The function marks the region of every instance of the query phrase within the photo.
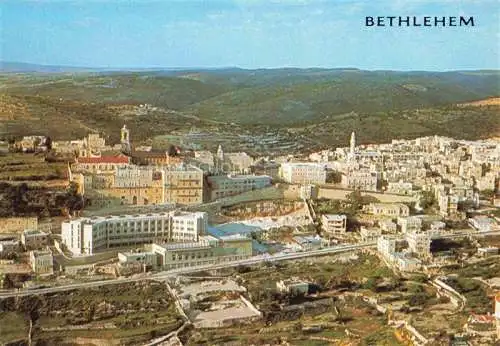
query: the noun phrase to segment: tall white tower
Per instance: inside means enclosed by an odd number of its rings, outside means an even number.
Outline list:
[[[356,144],[355,134],[354,130],[351,134],[350,141],[350,155],[354,157],[355,148]]]
[[[215,158],[216,164],[216,168],[218,172],[219,173],[223,172],[224,168],[224,155],[221,144],[220,146],[219,144],[217,151],[216,160]]]
[[[222,161],[224,160],[224,154],[222,148],[222,146],[220,145],[218,146],[217,155],[218,159]]]
[[[129,131],[126,126],[125,124],[121,130],[121,142],[122,150],[128,153],[131,149],[130,144],[130,135]]]

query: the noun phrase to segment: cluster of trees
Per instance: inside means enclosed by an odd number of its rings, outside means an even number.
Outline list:
[[[429,191],[422,191],[420,202],[420,205],[425,212],[427,213],[437,208],[437,201],[435,197],[433,192]]]
[[[0,183],[0,217],[19,216],[33,216],[35,215],[40,217],[57,216],[67,212],[71,212],[82,210],[84,206],[84,198],[78,193],[76,184],[71,184],[67,191],[54,192],[44,188],[31,188],[25,183],[14,185],[6,183]]]
[[[456,278],[449,278],[447,283],[467,298],[467,308],[476,313],[486,313],[491,312],[492,307],[492,303],[485,290],[480,282],[474,279],[458,277]]]

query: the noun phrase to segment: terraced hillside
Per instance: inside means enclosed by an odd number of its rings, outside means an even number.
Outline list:
[[[49,134],[55,139],[81,138],[90,131],[101,132],[113,142],[117,140],[117,130],[125,123],[131,128],[135,141],[145,141],[156,136],[173,134],[182,136],[194,128],[219,135],[242,133],[256,138],[267,133],[286,128],[305,147],[311,147],[310,140],[304,142],[301,138],[313,138],[318,147],[345,143],[344,134],[356,129],[362,142],[378,142],[397,137],[413,137],[435,134],[471,139],[497,136],[500,132],[500,107],[494,102],[485,101],[483,107],[476,107],[475,101],[500,96],[500,71],[430,72],[363,71],[354,69],[292,69],[258,70],[224,69],[219,70],[68,73],[0,73],[0,137],[34,134]],[[142,104],[152,105],[147,109],[140,109]]]

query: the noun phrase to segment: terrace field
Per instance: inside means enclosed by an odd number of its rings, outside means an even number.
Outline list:
[[[37,343],[50,345],[61,344],[72,345],[71,341],[77,338],[88,339],[88,344],[93,344],[96,340],[107,341],[112,341],[116,344],[135,343],[169,333],[178,328],[182,324],[182,320],[178,315],[172,299],[163,283],[146,281],[141,283],[112,285],[93,289],[83,289],[55,294],[27,297],[19,299],[9,298],[0,300],[0,340],[7,342],[27,339],[30,318],[33,322],[33,331],[32,338]]]

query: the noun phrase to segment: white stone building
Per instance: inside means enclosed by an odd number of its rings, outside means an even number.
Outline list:
[[[341,181],[341,186],[345,188],[354,189],[359,189],[365,191],[377,191],[377,180],[378,180],[376,172],[364,171],[360,171],[356,170],[354,171],[350,171],[346,173],[342,174]]]
[[[409,216],[405,217],[398,217],[397,219],[397,223],[400,228],[402,233],[404,234],[410,232],[416,231],[420,231],[422,226],[422,220],[420,217],[416,216]]]
[[[12,239],[8,240],[0,240],[0,254],[6,254],[11,252],[15,252],[18,250],[19,242],[19,241],[15,239]]]
[[[426,258],[430,256],[430,248],[431,240],[429,234],[422,232],[410,232],[405,235],[405,238],[408,243],[408,247],[410,251],[416,254],[420,257]]]
[[[321,217],[322,228],[325,232],[329,234],[342,234],[346,232],[347,228],[347,216],[342,214],[326,214]]]
[[[244,175],[221,175],[217,176],[210,176],[207,178],[208,186],[210,193],[210,199],[214,200],[225,197],[240,194],[244,192],[260,189],[271,186],[271,182],[272,178],[268,176]]]
[[[49,243],[49,234],[39,230],[25,230],[21,235],[21,242],[24,247],[29,250],[40,249],[45,248]]]
[[[365,210],[370,214],[380,216],[389,216],[395,218],[399,216],[409,216],[409,208],[407,205],[399,203],[370,203],[369,205],[365,206]]]
[[[97,251],[120,246],[130,246],[147,243],[181,241],[197,241],[199,235],[207,230],[207,214],[203,212],[187,213],[180,213],[170,212],[168,213],[112,216],[87,218],[80,218],[68,221],[62,223],[61,235],[63,244],[75,255],[85,254],[89,255]]]
[[[48,250],[37,250],[33,251],[30,251],[30,264],[33,271],[37,274],[46,275],[53,274],[53,258],[52,253]]]
[[[325,184],[326,180],[326,170],[324,164],[312,163],[306,163],[282,163],[280,170],[280,177],[284,180],[289,183],[296,184]]]

